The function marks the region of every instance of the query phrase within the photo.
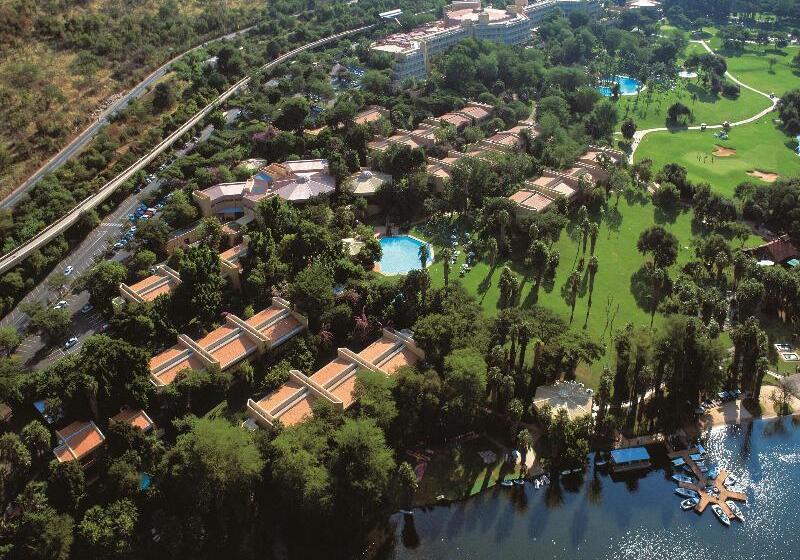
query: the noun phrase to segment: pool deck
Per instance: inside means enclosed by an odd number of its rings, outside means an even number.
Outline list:
[[[379,227],[375,228],[375,237],[381,240],[396,237],[406,237],[423,244],[427,245],[429,249],[429,260],[425,267],[428,268],[434,264],[435,260],[435,250],[433,244],[409,234],[398,234],[387,236],[385,234],[385,228],[381,227],[379,228],[384,231],[378,231]],[[398,276],[407,274],[409,272],[382,272],[379,261],[374,263],[372,271],[387,276]],[[411,270],[419,270],[415,268]]]
[[[668,454],[670,460],[681,457],[692,471],[699,482],[697,484],[681,482],[680,487],[694,490],[700,495],[700,501],[694,509],[701,514],[706,508],[713,504],[718,504],[730,519],[739,519],[724,502],[728,500],[746,502],[747,498],[745,494],[732,491],[725,487],[724,482],[730,474],[726,471],[720,470],[716,479],[709,479],[705,473],[701,472],[699,467],[690,455],[699,453],[697,447],[685,450],[675,451]],[[704,488],[711,483],[719,492],[715,495],[707,493]]]

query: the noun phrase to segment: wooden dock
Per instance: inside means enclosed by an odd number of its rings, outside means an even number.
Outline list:
[[[697,484],[680,482],[680,487],[691,489],[698,493],[700,500],[695,509],[698,513],[702,513],[706,508],[713,504],[718,504],[730,519],[739,519],[724,502],[727,500],[733,500],[743,502],[747,499],[745,494],[732,491],[725,487],[724,483],[730,473],[721,469],[716,479],[709,479],[705,473],[701,472],[699,467],[690,455],[700,453],[696,448],[686,450],[676,451],[668,454],[670,459],[682,457],[699,482]],[[716,488],[717,493],[708,493],[705,489],[709,484]]]

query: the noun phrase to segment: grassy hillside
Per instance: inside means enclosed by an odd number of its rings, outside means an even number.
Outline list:
[[[122,0],[8,0],[0,4],[0,197],[11,190],[64,145],[114,99],[114,95],[125,90],[177,53],[207,38],[219,35],[254,21],[263,5],[245,0]]]

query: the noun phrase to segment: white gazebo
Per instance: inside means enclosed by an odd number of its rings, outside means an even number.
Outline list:
[[[570,419],[574,419],[592,413],[592,390],[585,388],[582,383],[572,382],[559,382],[549,385],[537,387],[533,403],[538,410],[547,403],[554,413],[560,408],[565,409]]]

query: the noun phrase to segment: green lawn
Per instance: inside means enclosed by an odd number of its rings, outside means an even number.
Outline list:
[[[800,171],[800,159],[787,144],[791,139],[773,125],[771,113],[753,123],[731,129],[728,141],[721,141],[713,136],[714,131],[704,131],[656,132],[646,136],[638,148],[634,158],[638,161],[647,156],[653,160],[655,170],[672,161],[687,168],[689,176],[693,181],[708,181],[716,191],[726,196],[732,197],[736,185],[746,180],[759,181],[746,173],[753,170],[776,173],[782,176],[797,175]],[[716,144],[737,150],[736,154],[726,158],[715,157],[713,163],[710,156]]]
[[[621,120],[631,116],[636,122],[639,130],[669,126],[667,119],[667,112],[670,106],[676,102],[680,102],[692,109],[692,113],[686,125],[698,125],[703,122],[710,124],[719,124],[725,121],[735,122],[749,117],[769,106],[769,101],[762,96],[742,87],[740,96],[736,99],[731,99],[721,95],[714,95],[696,78],[691,79],[677,78],[675,86],[672,90],[665,90],[657,85],[642,92],[637,96],[623,96],[617,104]],[[702,54],[707,51],[698,43],[689,43],[684,53],[683,59],[692,54]]]
[[[691,240],[694,235],[691,209],[667,216],[657,209],[643,195],[640,200],[620,200],[618,208],[614,208],[613,200],[601,226],[596,248],[599,264],[590,308],[587,275],[583,274],[583,286],[576,304],[572,327],[576,329],[586,329],[593,340],[605,345],[609,345],[614,330],[622,328],[627,322],[646,326],[650,324],[650,316],[643,304],[637,303],[635,275],[646,259],[635,249],[640,232],[654,223],[660,223],[676,235],[680,243],[678,266],[692,258]],[[508,263],[523,280],[520,301],[521,308],[539,304],[552,309],[569,322],[570,307],[562,295],[562,289],[581,254],[581,248],[577,239],[569,233],[571,226],[562,235],[555,247],[560,253],[561,260],[552,286],[543,285],[537,295],[522,263]],[[451,281],[458,282],[478,298],[488,315],[496,315],[499,296],[498,283],[503,263],[499,263],[493,271],[487,262],[478,263],[463,277],[459,278],[459,270],[464,258],[463,253],[451,271]],[[608,354],[590,368],[579,368],[578,377],[591,386],[596,386],[603,366],[609,359]],[[433,285],[443,286],[443,265],[439,260],[430,269]],[[659,325],[664,318],[657,313],[654,324]],[[754,235],[748,243],[756,244],[761,241]],[[646,297],[646,290],[639,289],[639,297]]]
[[[494,485],[501,479],[515,476],[514,467],[503,461],[503,451],[485,437],[480,437],[476,439],[454,444],[447,447],[435,450],[427,466],[422,480],[414,497],[415,505],[429,505],[435,503],[437,496],[442,495],[448,500],[459,500],[475,494]],[[494,463],[486,465],[477,453],[485,450],[493,451],[498,458]]]
[[[631,116],[636,122],[639,130],[669,126],[667,119],[667,110],[676,102],[681,102],[693,111],[687,125],[698,125],[703,122],[710,124],[720,124],[726,120],[733,122],[739,121],[749,117],[768,107],[771,103],[765,98],[742,87],[740,96],[736,99],[731,99],[721,95],[713,95],[696,79],[686,79],[678,78],[674,89],[666,91],[658,87],[646,89],[637,96],[623,96],[617,103],[620,121]]]
[[[790,46],[780,49],[772,45],[763,45],[747,44],[742,52],[728,52],[721,49],[721,40],[715,36],[707,42],[719,54],[725,57],[729,72],[741,81],[766,93],[772,92],[779,96],[791,89],[800,87],[800,72],[793,68],[791,63],[798,50],[798,46]],[[776,62],[771,69],[769,61],[773,57]]]

